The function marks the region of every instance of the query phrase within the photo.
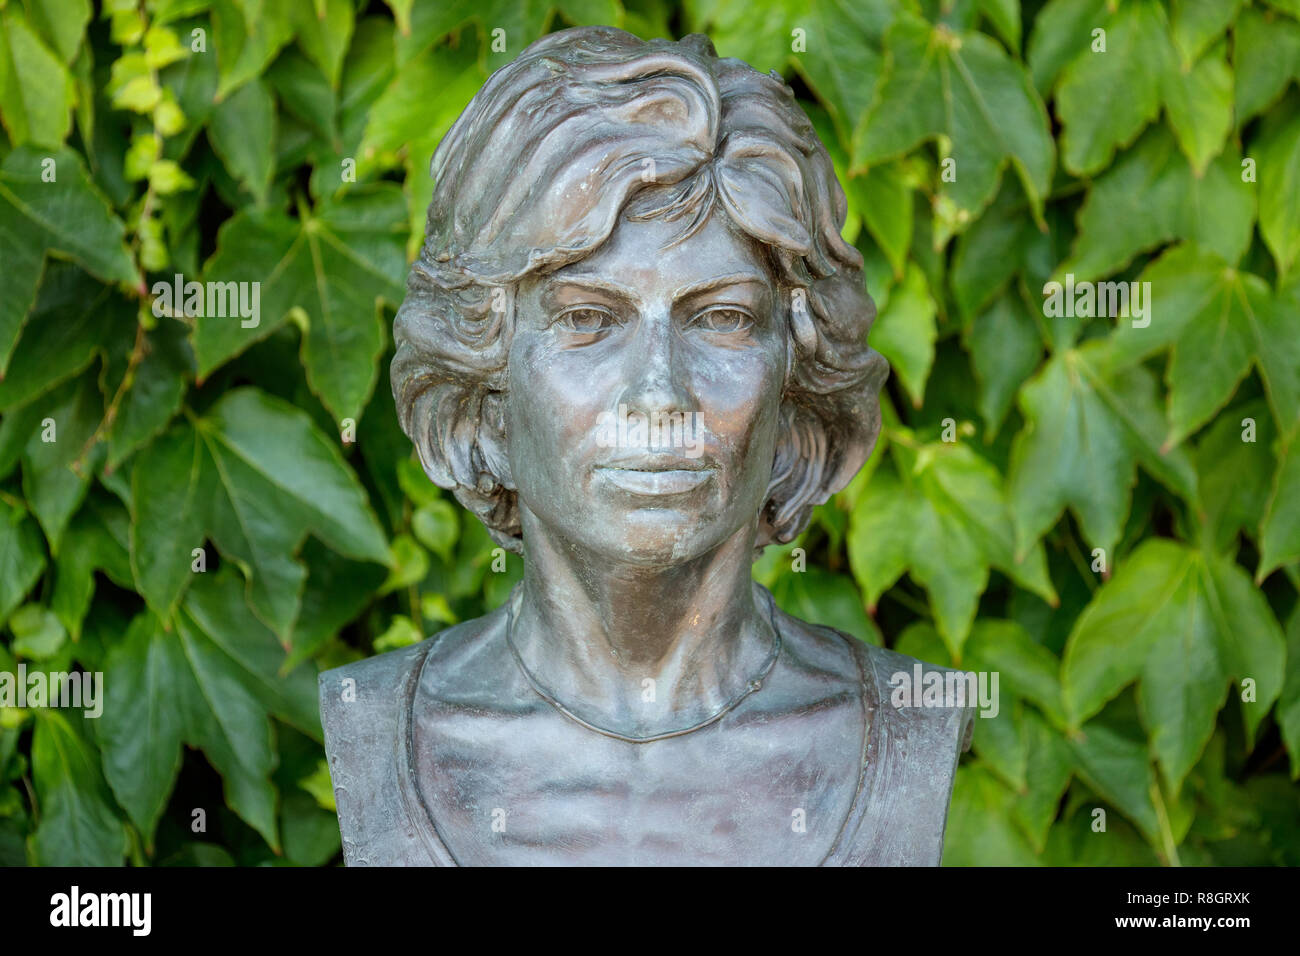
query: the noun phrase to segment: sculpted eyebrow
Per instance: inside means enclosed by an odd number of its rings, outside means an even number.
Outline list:
[[[634,298],[633,293],[627,288],[615,283],[592,276],[578,275],[553,276],[548,282],[545,288],[547,294],[553,295],[560,291],[567,286],[578,287],[600,292],[626,299]]]
[[[766,285],[766,279],[757,273],[743,272],[716,277],[681,288],[675,291],[674,298],[679,300],[737,285]]]

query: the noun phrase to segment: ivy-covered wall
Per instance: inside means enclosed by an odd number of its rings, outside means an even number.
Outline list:
[[[426,481],[396,420],[387,373],[391,319],[423,230],[432,150],[489,73],[542,33],[572,24],[615,24],[647,38],[706,32],[720,51],[787,77],[830,148],[849,199],[846,236],[861,249],[879,316],[870,341],[891,363],[882,439],[866,468],[790,546],[769,549],[754,570],[788,611],[940,664],[1000,674],[1000,713],[980,721],[955,785],[946,864],[1271,864],[1300,862],[1300,443],[1300,3],[1295,0],[624,0],[438,0],[107,0],[0,0],[0,864],[335,863],[341,858],[316,702],[317,670],[407,644],[496,606],[523,571],[456,502]]]

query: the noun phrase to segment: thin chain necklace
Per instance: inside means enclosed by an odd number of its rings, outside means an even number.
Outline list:
[[[515,599],[513,595],[507,601],[507,619],[505,639],[523,675],[535,692],[565,717],[591,731],[626,742],[635,743],[645,743],[688,734],[714,723],[759,689],[777,661],[782,645],[780,632],[776,624],[774,600],[769,592],[765,591],[769,608],[769,617],[773,634],[772,648],[764,664],[756,677],[747,682],[746,686],[714,713],[703,720],[691,726],[648,736],[632,736],[595,725],[578,716],[566,707],[536,679],[525,664],[512,638]]]

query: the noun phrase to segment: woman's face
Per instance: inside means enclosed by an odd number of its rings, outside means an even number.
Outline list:
[[[757,245],[731,226],[718,206],[696,234],[674,245],[685,222],[620,220],[609,240],[583,261],[522,281],[517,293],[515,330],[509,358],[508,451],[511,474],[521,502],[551,532],[613,559],[652,567],[677,563],[703,554],[747,526],[754,526],[770,480],[778,434],[780,401],[787,364],[786,320],[773,277]]]

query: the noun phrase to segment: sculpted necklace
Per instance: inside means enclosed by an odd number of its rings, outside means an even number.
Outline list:
[[[781,636],[775,620],[775,603],[770,593],[765,590],[773,636],[772,648],[757,676],[749,681],[744,688],[715,712],[700,722],[687,727],[647,736],[632,736],[595,725],[576,715],[538,682],[525,664],[513,641],[514,595],[507,600],[507,618],[505,639],[523,675],[535,692],[565,717],[587,729],[605,736],[631,743],[645,743],[688,734],[714,723],[752,694],[760,689],[764,680],[774,667],[781,649]]]

